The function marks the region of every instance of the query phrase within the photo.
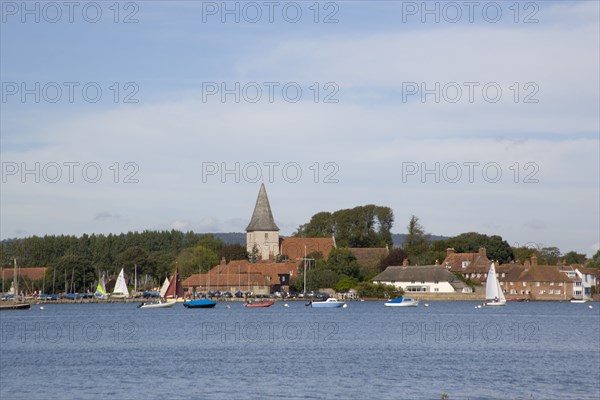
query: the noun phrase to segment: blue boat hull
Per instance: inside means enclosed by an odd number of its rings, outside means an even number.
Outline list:
[[[200,299],[198,300],[193,300],[186,302],[183,303],[184,307],[189,308],[211,308],[215,307],[217,303],[211,300],[205,299]]]

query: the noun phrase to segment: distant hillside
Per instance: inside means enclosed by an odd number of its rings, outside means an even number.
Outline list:
[[[224,243],[229,244],[238,244],[245,245],[246,243],[246,234],[241,232],[230,232],[228,233],[212,233],[214,236],[222,240]]]
[[[229,233],[213,233],[214,236],[222,240],[227,244],[238,244],[245,245],[246,237],[245,233],[237,232],[231,232]],[[401,247],[404,243],[407,234],[392,234],[392,238],[394,247]],[[438,235],[430,235],[430,240],[435,241],[440,240],[444,240],[449,239],[449,237]]]
[[[392,239],[394,247],[401,247],[404,243],[405,239],[407,235],[405,234],[392,234]],[[429,235],[429,239],[432,241],[436,241],[449,239],[449,237],[438,235]]]

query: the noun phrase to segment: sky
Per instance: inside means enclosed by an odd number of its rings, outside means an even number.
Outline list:
[[[592,255],[600,246],[600,9],[597,1],[483,2],[342,1],[254,2],[137,1],[129,2],[1,2],[0,47],[1,106],[0,113],[2,179],[0,239],[37,235],[109,233],[162,229],[202,232],[243,232],[249,221],[261,182],[265,183],[275,219],[283,235],[290,235],[315,213],[371,204],[392,207],[395,217],[393,233],[404,233],[411,215],[416,215],[428,233],[450,236],[472,231],[504,237],[512,246],[553,247]]]

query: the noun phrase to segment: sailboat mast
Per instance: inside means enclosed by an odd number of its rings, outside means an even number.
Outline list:
[[[134,264],[134,295],[137,291],[137,264]]]
[[[303,293],[306,294],[306,263],[307,259],[306,248],[306,244],[304,247],[304,283]]]
[[[15,297],[14,298],[15,302],[19,301],[17,299],[19,291],[18,288],[18,281],[17,264],[17,260],[15,256],[14,261],[14,278],[13,276],[14,284],[14,291],[15,289],[14,295]]]

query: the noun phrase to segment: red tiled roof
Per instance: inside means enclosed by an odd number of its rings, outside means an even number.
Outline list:
[[[43,267],[33,267],[29,268],[18,268],[18,273],[20,277],[25,277],[35,281],[43,279],[46,272],[47,268]],[[2,268],[2,280],[12,280],[14,276],[14,268]]]
[[[326,260],[327,259],[331,251],[335,246],[334,238],[298,238],[286,237],[281,240],[281,252],[283,255],[287,255],[290,260],[294,261],[304,257],[305,251],[305,245],[306,247],[306,255],[315,252],[321,252]]]
[[[276,285],[280,284],[279,274],[283,275],[288,274],[292,277],[297,274],[297,262],[292,262],[280,263],[264,261],[264,262],[251,263],[247,260],[233,260],[226,264],[221,264],[214,267],[207,274],[195,274],[186,279],[183,283],[184,287],[197,286],[207,286],[210,276],[210,286],[237,286],[241,283],[242,286],[247,286],[250,278],[250,285],[267,286]]]
[[[466,272],[467,269],[471,269],[470,273],[471,272],[479,272],[480,268],[486,271],[489,270],[491,262],[486,255],[483,255],[478,252],[473,253],[456,253],[448,254],[444,260],[440,265],[445,267],[449,267],[453,271]],[[465,261],[470,264],[465,268],[462,266]]]

